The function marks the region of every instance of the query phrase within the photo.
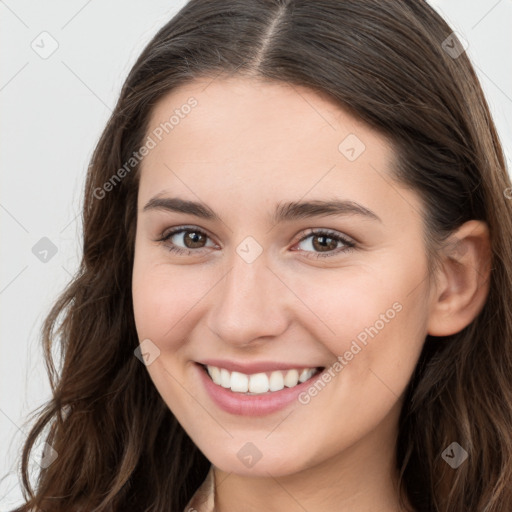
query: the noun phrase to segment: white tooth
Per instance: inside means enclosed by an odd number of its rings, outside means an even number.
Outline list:
[[[286,372],[276,371],[270,373],[270,378],[263,372],[256,374],[248,375],[238,372],[230,373],[227,369],[211,366],[207,366],[207,370],[214,383],[225,388],[231,388],[232,391],[236,392],[257,394],[270,392],[279,391],[286,387],[290,388],[311,378],[316,372],[316,368],[302,369],[303,370],[291,369]]]
[[[248,386],[249,392],[256,393],[266,393],[269,389],[269,379],[265,373],[254,374],[249,376],[249,382]]]
[[[231,384],[231,379],[229,371],[221,367],[220,372],[220,385],[225,388],[230,388]]]
[[[299,378],[299,382],[301,382],[301,383],[309,379],[312,375],[312,370],[310,369],[303,369],[300,374]]]
[[[219,368],[212,366],[213,367],[208,366],[208,371],[212,379],[215,384],[220,385],[221,383],[221,373]]]
[[[292,387],[296,385],[297,385],[299,376],[298,372],[296,369],[292,369],[287,372],[284,378],[284,385],[287,387]]]
[[[284,387],[284,380],[283,375],[281,371],[275,371],[271,373],[269,383],[269,387],[270,391],[278,391],[283,389]]]
[[[231,372],[231,384],[230,386],[232,391],[237,392],[248,392],[249,380],[247,375],[237,372]]]

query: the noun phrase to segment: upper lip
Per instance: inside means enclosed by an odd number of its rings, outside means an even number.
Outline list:
[[[210,366],[214,366],[219,368],[223,368],[231,372],[235,371],[249,375],[259,373],[269,372],[279,370],[283,370],[313,368],[323,368],[322,366],[316,365],[308,365],[270,361],[246,362],[239,362],[227,360],[213,359],[208,359],[206,360],[198,361],[199,364]]]

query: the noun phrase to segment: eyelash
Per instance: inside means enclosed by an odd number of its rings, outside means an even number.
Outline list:
[[[353,242],[338,234],[337,232],[325,229],[320,229],[318,230],[312,230],[305,236],[300,239],[296,244],[300,243],[312,236],[325,236],[339,242],[345,244],[346,248],[337,249],[323,253],[316,253],[309,251],[305,251],[312,256],[306,256],[309,257],[317,258],[331,257],[338,254],[350,252],[356,248],[356,244]],[[174,234],[185,232],[196,232],[209,238],[207,234],[203,230],[193,227],[177,227],[155,241],[163,243],[168,241]],[[170,252],[189,255],[205,248],[191,249],[184,249],[173,244],[166,247]]]

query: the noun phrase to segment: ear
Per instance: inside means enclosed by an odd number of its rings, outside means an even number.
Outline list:
[[[435,336],[447,336],[459,332],[472,322],[484,307],[489,291],[489,286],[492,254],[488,226],[484,221],[472,220],[465,223],[453,233],[447,241],[442,253],[442,261],[437,278],[436,285],[431,291],[430,304],[430,312],[428,322],[428,334]]]

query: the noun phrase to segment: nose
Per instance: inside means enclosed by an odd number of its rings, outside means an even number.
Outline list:
[[[289,292],[277,276],[267,265],[267,261],[262,255],[250,264],[234,253],[231,268],[224,277],[217,285],[211,298],[212,304],[209,311],[207,324],[210,330],[224,341],[233,345],[240,346],[252,345],[268,338],[279,336],[287,329],[290,319],[290,310],[287,303],[290,299]]]

